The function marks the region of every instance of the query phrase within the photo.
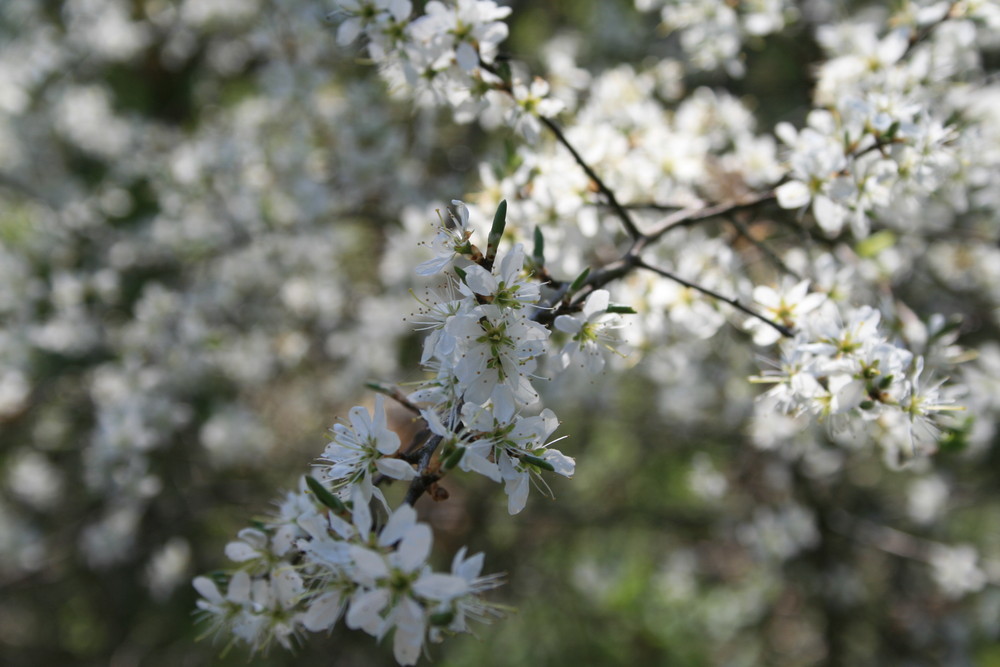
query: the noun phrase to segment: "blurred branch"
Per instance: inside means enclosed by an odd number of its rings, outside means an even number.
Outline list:
[[[563,145],[571,154],[577,163],[594,183],[605,198],[620,220],[631,238],[636,242],[643,237],[627,209],[621,205],[613,192],[596,173],[592,167],[587,163],[568,140],[557,123],[549,118],[539,116],[539,120],[551,131],[559,143]]]
[[[700,293],[726,303],[740,311],[764,323],[773,328],[785,337],[794,337],[792,330],[764,316],[745,305],[735,298],[728,297],[711,289],[686,280],[668,271],[647,264],[640,259],[636,266],[650,271]]]

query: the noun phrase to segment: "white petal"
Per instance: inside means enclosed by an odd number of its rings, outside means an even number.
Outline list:
[[[410,0],[392,0],[389,6],[389,10],[393,17],[398,22],[402,22],[409,17],[412,11],[412,5]]]
[[[786,209],[795,209],[800,208],[808,204],[811,197],[809,189],[804,182],[792,180],[777,188],[775,192],[779,206]]]
[[[356,594],[352,599],[345,620],[346,625],[352,629],[362,629],[374,636],[379,636],[383,628],[383,620],[379,615],[389,601],[389,592],[384,589],[377,589]]]
[[[505,490],[508,495],[508,511],[510,515],[516,514],[523,510],[526,504],[529,488],[529,478],[528,473],[519,473],[518,477],[512,480],[508,480]]]
[[[349,412],[349,420],[353,429],[360,437],[364,438],[370,433],[372,424],[369,412],[364,408],[360,406],[354,406]]]
[[[546,451],[542,458],[553,466],[555,473],[571,478],[575,470],[575,459],[574,459],[563,454],[557,450],[551,449]]]
[[[226,596],[228,600],[238,603],[244,604],[250,601],[251,582],[249,574],[244,571],[239,571],[232,576],[229,583]]]
[[[785,122],[780,122],[775,127],[775,135],[787,145],[791,146],[795,144],[797,139],[798,133],[792,124]]]
[[[393,458],[384,458],[376,461],[376,468],[383,474],[394,479],[401,480],[410,480],[416,477],[417,474],[412,465],[401,459]]]
[[[235,541],[227,544],[225,548],[225,553],[228,558],[236,562],[244,562],[257,559],[261,557],[261,552],[242,541]]]
[[[410,527],[407,531],[399,545],[397,553],[400,568],[410,573],[424,564],[430,553],[432,541],[432,533],[428,525],[419,523]]]
[[[443,270],[451,260],[452,255],[447,255],[445,256],[435,257],[418,265],[415,270],[418,275],[427,276],[436,274]]]
[[[216,604],[222,603],[224,599],[214,581],[205,576],[199,576],[194,579],[192,583],[197,592],[204,598],[209,601]]]
[[[463,559],[466,547],[462,547],[456,555],[452,565],[452,569],[455,574],[462,577],[468,581],[471,581],[480,575],[484,562],[484,554],[480,552],[467,559]]]
[[[504,256],[500,263],[500,274],[505,282],[509,285],[516,280],[523,266],[524,258],[524,252],[523,245],[518,243]]]
[[[596,314],[602,313],[607,310],[610,300],[610,293],[606,290],[600,289],[594,291],[587,299],[583,309],[584,315],[589,319]]]
[[[301,618],[302,623],[310,632],[319,632],[330,629],[339,617],[343,609],[343,601],[340,592],[334,591],[323,594],[310,602],[309,610]]]
[[[452,200],[451,203],[455,211],[459,217],[459,223],[464,228],[468,225],[469,217],[469,208],[460,200]]]
[[[381,533],[378,540],[379,546],[389,546],[402,539],[405,535],[407,530],[416,523],[416,513],[414,509],[411,505],[404,503],[393,512]]]
[[[295,605],[304,592],[303,582],[301,576],[289,566],[272,575],[272,586],[279,602],[284,609],[288,609]]]
[[[425,633],[423,628],[416,630],[399,627],[396,630],[393,641],[393,647],[394,657],[400,665],[415,665],[419,659]]]
[[[497,288],[497,284],[494,276],[478,265],[473,265],[466,268],[466,283],[476,294],[485,295],[491,295]]]
[[[485,476],[495,482],[500,482],[502,479],[498,465],[486,459],[484,455],[474,451],[468,450],[460,462],[460,468],[465,471],[473,471]]]
[[[575,335],[581,330],[583,323],[581,320],[569,315],[560,315],[555,319],[554,326],[560,331]]]
[[[400,439],[396,433],[386,428],[381,428],[376,435],[376,447],[379,452],[386,455],[395,454],[399,449],[401,445]]]
[[[815,198],[813,206],[813,212],[817,222],[822,229],[829,235],[835,235],[839,233],[842,227],[847,213],[846,209],[825,196],[820,195]]]
[[[430,573],[422,576],[414,583],[413,590],[422,597],[440,601],[447,601],[466,594],[469,590],[468,583],[465,579],[454,575],[439,573]]]
[[[478,66],[479,62],[478,52],[467,42],[462,42],[456,50],[455,54],[456,60],[460,68],[466,72],[470,72]]]
[[[886,65],[890,65],[896,62],[904,55],[910,44],[910,32],[908,28],[903,27],[895,30],[885,37],[878,46],[878,56],[882,63]]]
[[[355,17],[352,17],[345,20],[339,27],[337,31],[337,40],[338,44],[345,46],[353,42],[361,32],[361,20]]]
[[[357,545],[351,545],[350,550],[350,555],[356,569],[363,579],[371,581],[379,579],[388,576],[389,570],[384,558],[378,553]]]
[[[365,540],[371,531],[372,519],[370,510],[368,506],[368,502],[360,488],[354,487],[351,498],[353,503],[352,519],[354,524],[362,538]]]
[[[777,291],[770,287],[763,285],[755,286],[752,292],[752,297],[755,302],[769,309],[778,309],[781,304],[781,298]]]
[[[269,541],[268,535],[264,532],[255,528],[244,528],[238,532],[237,536],[241,540],[258,549],[266,549]]]

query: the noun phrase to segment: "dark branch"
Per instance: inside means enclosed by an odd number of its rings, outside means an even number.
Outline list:
[[[801,280],[802,276],[796,271],[792,269],[765,243],[753,237],[752,233],[747,225],[736,215],[726,219],[736,230],[739,235],[745,239],[760,251],[772,264],[785,273]]]
[[[636,242],[643,236],[626,208],[621,205],[612,191],[581,156],[567,139],[559,126],[549,118],[539,116],[539,121],[545,125],[562,145],[569,151],[579,166],[584,170],[588,177],[592,180],[622,223],[630,237]]]
[[[398,387],[374,381],[366,383],[367,387],[392,399],[411,412],[417,415],[421,414],[420,408],[411,402],[402,392]]]
[[[744,313],[767,324],[776,330],[784,337],[794,337],[792,330],[758,313],[752,309],[744,305],[736,299],[728,297],[708,288],[693,283],[665,270],[647,264],[640,259],[637,263],[638,267],[648,270],[670,280],[720,301],[724,302]]]
[[[679,210],[664,217],[650,233],[646,234],[641,244],[646,245],[655,241],[668,232],[675,228],[693,225],[704,220],[720,216],[739,210],[753,207],[773,200],[777,197],[772,189],[737,201],[725,202],[705,207],[692,207]]]
[[[424,493],[435,482],[442,476],[438,473],[427,473],[431,458],[443,439],[441,436],[434,435],[421,447],[419,466],[420,475],[411,482],[404,498],[403,502],[412,506]]]

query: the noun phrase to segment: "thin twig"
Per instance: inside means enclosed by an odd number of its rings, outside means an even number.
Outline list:
[[[754,238],[748,226],[740,220],[738,215],[736,216],[730,216],[727,220],[736,230],[738,234],[744,238],[756,248],[773,264],[780,270],[800,280],[803,278],[798,272],[792,269],[766,244]]]
[[[845,511],[841,510],[830,514],[830,525],[833,530],[845,536],[889,554],[926,563],[930,563],[930,556],[938,545],[932,541],[911,535],[890,527],[878,524],[869,520],[854,516]]]
[[[634,241],[638,241],[643,236],[626,208],[621,205],[613,192],[582,157],[565,136],[558,124],[549,118],[539,116],[539,121],[549,129],[558,141],[570,152],[574,159],[596,186],[621,221],[627,232]]]
[[[375,381],[371,381],[365,384],[367,387],[392,399],[411,412],[417,415],[421,414],[420,408],[409,400],[405,394],[397,387],[393,385],[385,384]]]
[[[411,482],[404,498],[403,502],[412,506],[423,494],[431,485],[440,479],[441,475],[437,473],[433,473],[429,474],[425,472],[428,468],[431,458],[443,439],[441,436],[435,435],[428,440],[422,448],[419,464],[420,475]]]
[[[769,325],[785,337],[794,337],[794,332],[788,328],[764,316],[743,304],[736,299],[725,296],[713,290],[686,280],[668,271],[647,264],[639,259],[636,265],[677,283],[713,298],[724,302],[740,311]]]
[[[651,232],[645,235],[641,245],[647,245],[655,241],[671,230],[680,227],[689,226],[707,219],[720,216],[738,210],[753,207],[773,200],[777,197],[772,189],[743,199],[720,203],[712,206],[704,207],[694,207],[682,209],[664,217]]]

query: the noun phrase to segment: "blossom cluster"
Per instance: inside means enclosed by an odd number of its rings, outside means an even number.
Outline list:
[[[506,223],[506,203],[498,209],[485,255],[474,243],[467,206],[456,199],[447,220],[443,220],[431,245],[437,255],[416,267],[419,274],[431,277],[447,269],[445,288],[422,299],[416,325],[426,333],[421,363],[432,374],[404,400],[418,409],[427,429],[404,449],[398,434],[388,427],[383,394],[377,396],[373,413],[360,406],[350,409],[348,422],[336,424],[315,475],[283,503],[280,516],[260,528],[245,529],[225,550],[241,567],[229,576],[225,593],[210,579],[199,576],[194,583],[203,598],[198,602],[212,629],[230,633],[256,651],[275,641],[287,647],[301,630],[327,631],[346,610],[345,624],[380,639],[394,629],[394,653],[399,664],[415,664],[427,636],[438,642],[444,634],[466,631],[466,618],[482,619],[496,612],[476,595],[500,583],[497,577],[480,577],[483,555],[466,559],[462,550],[455,557],[451,575],[431,573],[426,564],[433,536],[428,525],[418,523],[413,505],[429,480],[435,484],[452,469],[475,472],[504,485],[510,515],[523,511],[532,483],[546,489],[543,472],[573,477],[575,461],[550,445],[559,420],[549,408],[530,416],[523,412],[540,401],[533,384],[539,359],[549,353],[550,330],[536,321],[541,294],[537,280],[526,272],[524,248],[517,244],[501,253],[499,246]],[[560,314],[554,321],[557,328],[572,335],[552,366],[563,371],[578,356],[591,371],[603,367],[602,356],[619,319],[609,311],[608,292],[599,289],[588,296],[575,314]],[[393,480],[410,482],[419,494],[405,498],[379,530],[374,526],[371,506],[391,511],[379,484]]]
[[[775,131],[788,148],[789,179],[776,190],[780,206],[791,209],[811,208],[818,226],[829,236],[836,236],[846,225],[858,239],[867,236],[874,222],[902,229],[926,226],[919,213],[944,198],[959,212],[968,207],[980,184],[968,175],[990,170],[996,157],[979,152],[980,129],[974,127],[982,115],[970,102],[964,79],[979,68],[975,45],[989,39],[999,20],[989,3],[938,3],[897,19],[900,26],[881,34],[872,23],[828,25],[819,29],[816,37],[831,57],[821,66],[814,96],[818,108],[809,113],[805,129],[798,131],[784,122]]]
[[[317,458],[310,482],[289,496],[279,515],[242,531],[228,551],[237,571],[195,580],[209,626],[260,651],[338,622],[396,646],[397,659],[414,662],[427,644],[496,614],[477,594],[498,583],[460,551],[449,574],[431,571],[427,536],[443,514],[463,514],[479,529],[492,513],[537,513],[486,550],[518,580],[517,562],[560,563],[530,584],[542,599],[562,589],[621,628],[622,646],[672,646],[678,632],[707,662],[756,662],[793,636],[810,656],[854,644],[858,632],[837,615],[852,609],[900,629],[888,662],[921,662],[898,647],[947,644],[949,652],[995,644],[1000,552],[990,540],[994,460],[1000,419],[1000,11],[995,0],[851,2],[851,13],[829,1],[615,0],[564,8],[558,2],[531,7],[531,14],[485,0],[64,0],[57,12],[32,0],[0,2],[0,632],[15,661],[115,660],[146,641],[161,646],[190,622],[158,602],[184,601],[192,564],[212,560],[205,537],[234,498],[301,455]],[[548,639],[532,645],[535,662],[554,662],[578,616],[532,617],[540,603],[499,630]],[[506,54],[508,34],[559,6],[559,34],[536,46],[516,41],[540,76]],[[487,478],[506,491],[502,502],[458,506],[463,472]],[[538,515],[558,510],[560,528],[600,525],[579,539],[535,540]],[[574,474],[580,503],[528,503],[531,487],[544,492]],[[413,391],[381,384],[374,405],[350,407],[370,377],[420,379]],[[640,615],[621,603],[630,581],[655,567]],[[502,234],[479,237],[471,222],[488,219],[504,203],[514,221]],[[441,193],[461,193],[432,239],[426,232]],[[773,57],[816,51],[814,61],[761,74]],[[318,451],[311,440],[333,406],[344,416]],[[45,622],[55,611],[75,623],[53,641]],[[358,39],[382,80],[346,56]],[[408,508],[426,494],[434,504],[419,523]],[[648,623],[658,607],[688,624]],[[95,579],[123,595],[92,596]],[[796,599],[807,613],[771,612]],[[122,632],[117,619],[134,619],[141,632]],[[453,126],[476,119],[487,133]],[[415,351],[411,326],[427,336]],[[409,410],[408,427],[391,412]]]
[[[502,20],[510,14],[511,8],[498,6],[493,0],[465,0],[449,3],[433,0],[427,3],[421,16],[412,16],[412,3],[408,0],[341,0],[331,15],[341,20],[337,33],[338,42],[347,45],[363,34],[368,52],[392,87],[424,104],[452,107],[457,122],[468,122],[487,112],[509,124],[531,140],[537,139],[539,128],[538,117],[552,117],[563,108],[559,100],[548,97],[549,85],[542,79],[529,80],[510,71],[508,63],[497,63],[498,46],[508,37],[508,27]]]
[[[0,301],[0,414],[5,452],[25,465],[4,466],[1,550],[4,576],[25,576],[54,561],[103,572],[126,563],[148,564],[180,543],[191,546],[179,527],[163,533],[151,510],[174,488],[171,476],[189,477],[167,461],[185,460],[213,475],[240,466],[259,469],[273,462],[277,433],[258,408],[276,383],[298,384],[304,367],[345,380],[283,393],[281,409],[316,415],[373,372],[392,372],[391,355],[359,355],[343,342],[357,337],[390,345],[406,333],[402,322],[361,317],[346,293],[372,277],[345,268],[358,243],[356,230],[419,198],[432,174],[414,156],[434,133],[408,139],[380,91],[345,77],[330,85],[336,47],[312,0],[263,9],[256,3],[154,3],[135,13],[121,0],[72,0],[53,13],[34,2],[9,2],[0,7],[0,275],[6,287]],[[63,540],[35,524],[57,516],[77,527]],[[89,498],[70,512],[54,500],[68,486]],[[47,488],[25,505],[8,488]],[[168,576],[173,591],[185,578],[186,560]],[[152,80],[185,90],[157,98]],[[391,172],[382,167],[390,157],[398,167]],[[330,219],[355,219],[332,227]]]
[[[762,398],[768,408],[794,414],[810,413],[830,422],[832,429],[853,429],[870,424],[878,426],[880,439],[889,461],[897,464],[934,450],[942,434],[938,422],[942,411],[962,410],[944,387],[945,379],[934,381],[924,375],[924,359],[889,339],[880,325],[881,313],[869,306],[851,309],[845,314],[821,292],[808,293],[808,281],[801,281],[780,291],[761,286],[754,290],[755,301],[777,319],[796,327],[797,336],[781,344],[782,356],[779,368],[765,371],[756,381],[776,384]],[[776,342],[773,331],[754,321],[755,343]]]
[[[734,3],[723,0],[635,0],[636,9],[649,12],[659,8],[662,24],[666,29],[680,32],[679,44],[688,61],[697,69],[712,70],[722,67],[731,75],[737,77],[745,75],[745,65],[740,57],[744,42],[779,31],[797,18],[797,8],[788,0],[746,0]]]
[[[346,626],[364,631],[380,640],[392,632],[394,657],[400,665],[413,665],[419,659],[425,640],[440,641],[445,635],[468,631],[468,620],[488,621],[500,612],[480,599],[479,594],[501,583],[497,575],[481,576],[483,554],[467,557],[464,547],[456,553],[449,573],[433,572],[427,562],[432,546],[431,527],[418,521],[413,507],[402,503],[377,530],[369,504],[360,487],[354,487],[352,499],[344,505],[314,480],[312,490],[305,478],[298,491],[288,493],[275,517],[257,527],[244,529],[226,548],[226,555],[238,565],[236,570],[212,578],[203,576],[193,581],[201,597],[197,605],[210,633],[227,633],[256,651],[265,649],[272,641],[291,649],[302,632],[328,632],[343,615]]]

